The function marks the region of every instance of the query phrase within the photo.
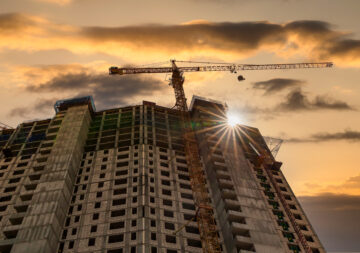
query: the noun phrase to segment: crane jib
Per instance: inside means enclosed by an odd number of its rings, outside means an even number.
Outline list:
[[[182,72],[190,72],[213,71],[227,71],[234,72],[244,70],[265,70],[288,69],[298,69],[305,68],[303,69],[312,68],[328,68],[333,66],[333,62],[320,62],[318,63],[303,63],[281,64],[258,64],[260,65],[252,64],[242,64],[220,65],[213,65],[195,66],[177,67],[176,70]],[[122,75],[127,74],[153,73],[171,73],[175,70],[171,67],[149,67],[145,68],[131,67],[123,68],[113,67],[109,67],[109,74],[113,75],[114,74]]]

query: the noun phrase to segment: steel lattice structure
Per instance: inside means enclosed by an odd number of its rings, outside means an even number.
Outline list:
[[[216,71],[229,71],[233,73],[238,71],[253,70],[266,70],[289,69],[296,69],[319,68],[323,68],[332,67],[334,63],[328,62],[321,62],[319,63],[304,63],[282,64],[247,64],[211,65],[198,66],[180,67],[175,68],[180,72],[193,72]],[[110,74],[117,74],[121,75],[130,74],[153,73],[171,73],[174,71],[174,67],[151,67],[141,68],[133,67],[120,68],[116,67],[112,67],[108,70]],[[175,64],[176,60],[171,63]]]

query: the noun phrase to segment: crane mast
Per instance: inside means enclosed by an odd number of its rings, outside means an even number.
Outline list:
[[[175,94],[176,102],[174,108],[181,112],[184,132],[185,152],[188,163],[192,189],[195,203],[197,209],[196,214],[196,218],[198,225],[204,253],[221,253],[221,244],[218,235],[213,209],[211,205],[210,200],[206,186],[206,181],[202,165],[198,146],[194,130],[191,125],[191,119],[188,110],[187,103],[183,86],[184,82],[183,72],[225,71],[233,73],[244,70],[262,70],[285,69],[316,68],[328,68],[334,65],[330,62],[308,63],[278,64],[215,64],[207,63],[205,65],[182,67],[177,67],[176,62],[189,63],[195,63],[187,61],[179,61],[171,60],[171,67],[128,67],[124,68],[112,67],[109,68],[109,75],[139,74],[144,73],[172,73],[169,85],[173,87]],[[297,224],[295,219],[291,219],[293,225],[303,247],[307,253],[311,253],[310,248]],[[282,194],[281,191],[277,191],[281,200],[285,200]],[[238,78],[239,81],[245,80],[241,75]],[[287,203],[282,201],[286,209]]]
[[[172,62],[172,75],[170,84],[173,88],[175,93],[176,103],[174,107],[174,108],[184,112],[188,111],[187,103],[183,86],[184,80],[183,73],[176,65],[174,59]]]

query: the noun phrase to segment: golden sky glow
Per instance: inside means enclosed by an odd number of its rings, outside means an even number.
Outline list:
[[[126,0],[0,0],[0,122],[15,126],[23,121],[52,117],[54,113],[52,107],[55,100],[80,95],[93,95],[96,105],[99,109],[130,104],[140,104],[144,99],[165,106],[172,106],[174,101],[172,88],[168,87],[165,75],[142,75],[131,77],[108,77],[108,66],[140,65],[172,59],[217,62],[231,62],[255,64],[318,61],[333,61],[336,66],[332,69],[253,71],[244,72],[245,81],[238,82],[236,76],[229,73],[186,73],[185,90],[189,101],[193,94],[227,102],[230,112],[236,112],[242,124],[259,128],[264,135],[287,139],[280,150],[277,158],[284,163],[283,170],[296,195],[323,198],[328,195],[360,197],[360,171],[358,160],[360,149],[360,32],[358,11],[360,7],[359,0],[334,1],[330,0],[257,0],[185,0],[180,2],[173,0],[140,1]]]
[[[29,52],[52,50],[66,50],[76,54],[88,55],[101,53],[124,58],[131,57],[131,62],[136,63],[158,57],[165,58],[172,54],[182,58],[191,58],[209,57],[230,61],[244,59],[262,52],[270,52],[277,57],[286,59],[298,57],[312,61],[327,60],[331,59],[337,66],[348,67],[358,67],[360,63],[359,41],[351,39],[351,33],[336,30],[332,28],[330,23],[314,20],[305,20],[277,23],[267,21],[227,22],[212,22],[205,20],[191,20],[185,23],[172,25],[157,24],[110,27],[102,26],[78,26],[56,23],[50,19],[40,16],[18,13],[0,15],[0,35],[2,39],[0,43],[0,50],[21,50]]]

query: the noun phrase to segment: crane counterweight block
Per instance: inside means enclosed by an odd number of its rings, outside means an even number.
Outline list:
[[[123,70],[118,68],[119,67],[110,67],[109,70],[109,74],[112,75],[116,74],[121,75],[125,74],[124,73],[124,72]]]

